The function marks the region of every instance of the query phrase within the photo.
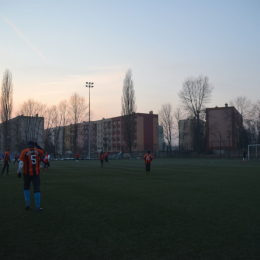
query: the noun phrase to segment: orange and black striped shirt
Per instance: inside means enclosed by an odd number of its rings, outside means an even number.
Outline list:
[[[23,150],[20,157],[20,161],[23,161],[24,163],[24,167],[23,165],[24,171],[24,173],[30,175],[38,175],[40,172],[40,156],[44,154],[44,151],[40,149],[32,148],[28,148],[24,150]]]

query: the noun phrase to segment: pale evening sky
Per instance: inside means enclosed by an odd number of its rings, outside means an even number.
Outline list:
[[[14,115],[19,109],[19,105],[30,98],[51,105],[58,104],[60,100],[67,99],[75,92],[88,98],[88,91],[84,83],[91,80],[95,84],[91,92],[91,109],[94,113],[93,120],[121,115],[121,99],[123,82],[127,69],[132,68],[136,96],[137,112],[146,113],[152,109],[156,114],[163,103],[170,102],[174,108],[180,104],[178,94],[185,79],[190,76],[207,75],[214,86],[212,101],[207,107],[221,106],[238,96],[246,96],[254,102],[260,99],[260,0],[114,0],[66,1],[62,0],[8,1],[0,0],[0,76],[8,68],[12,71],[14,90]]]

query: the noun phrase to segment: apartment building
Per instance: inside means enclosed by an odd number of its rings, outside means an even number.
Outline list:
[[[100,152],[101,150],[111,152],[128,152],[129,150],[125,139],[124,124],[124,119],[123,115],[118,117],[108,118],[104,118],[100,120],[90,122],[90,148],[91,152]],[[159,150],[159,138],[158,115],[150,111],[149,114],[141,113],[134,113],[134,138],[132,147],[132,151],[141,151],[148,150],[155,151]],[[58,150],[65,152],[72,152],[76,150],[82,153],[88,153],[89,127],[89,122],[82,122],[75,127],[73,124],[63,127],[63,142],[58,143],[63,145]],[[76,149],[75,146],[75,131],[77,131],[76,140]],[[53,136],[51,141],[54,142]],[[48,130],[50,132],[54,132],[49,130]]]
[[[20,152],[27,147],[27,144],[29,140],[37,141],[39,145],[43,146],[44,142],[44,118],[37,115],[34,117],[21,115],[0,124],[0,150],[2,151],[9,147],[11,152]],[[6,123],[8,128],[7,134],[5,137],[5,131]]]
[[[207,144],[207,150],[220,150],[218,149],[227,150],[235,150],[239,145],[239,141],[240,135],[243,125],[243,120],[242,115],[238,112],[236,108],[232,106],[229,107],[228,104],[225,104],[225,107],[221,107],[209,108],[206,109],[206,122]]]
[[[198,150],[198,146],[202,146],[203,139],[205,138],[205,131],[206,133],[205,125],[205,121],[201,120],[199,120],[199,129],[198,126],[198,121],[196,118],[188,119],[190,118],[183,120],[179,120],[179,141],[180,149],[183,151],[189,151]],[[199,137],[198,136],[198,130],[199,132]],[[198,137],[199,141],[198,143]]]

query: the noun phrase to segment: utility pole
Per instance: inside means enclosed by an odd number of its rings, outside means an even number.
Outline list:
[[[90,88],[92,88],[94,87],[94,83],[92,82],[86,82],[86,87],[88,87],[89,89],[89,119],[88,132],[89,136],[88,149],[88,155],[89,159],[91,158],[90,147]]]

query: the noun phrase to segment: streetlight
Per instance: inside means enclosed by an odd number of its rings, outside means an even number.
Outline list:
[[[89,136],[89,148],[88,146],[89,150],[88,148],[89,152],[88,150],[89,155],[89,159],[91,158],[90,149],[90,88],[92,88],[94,87],[94,83],[92,82],[86,82],[86,87],[88,87],[89,89],[89,130],[88,128]]]

